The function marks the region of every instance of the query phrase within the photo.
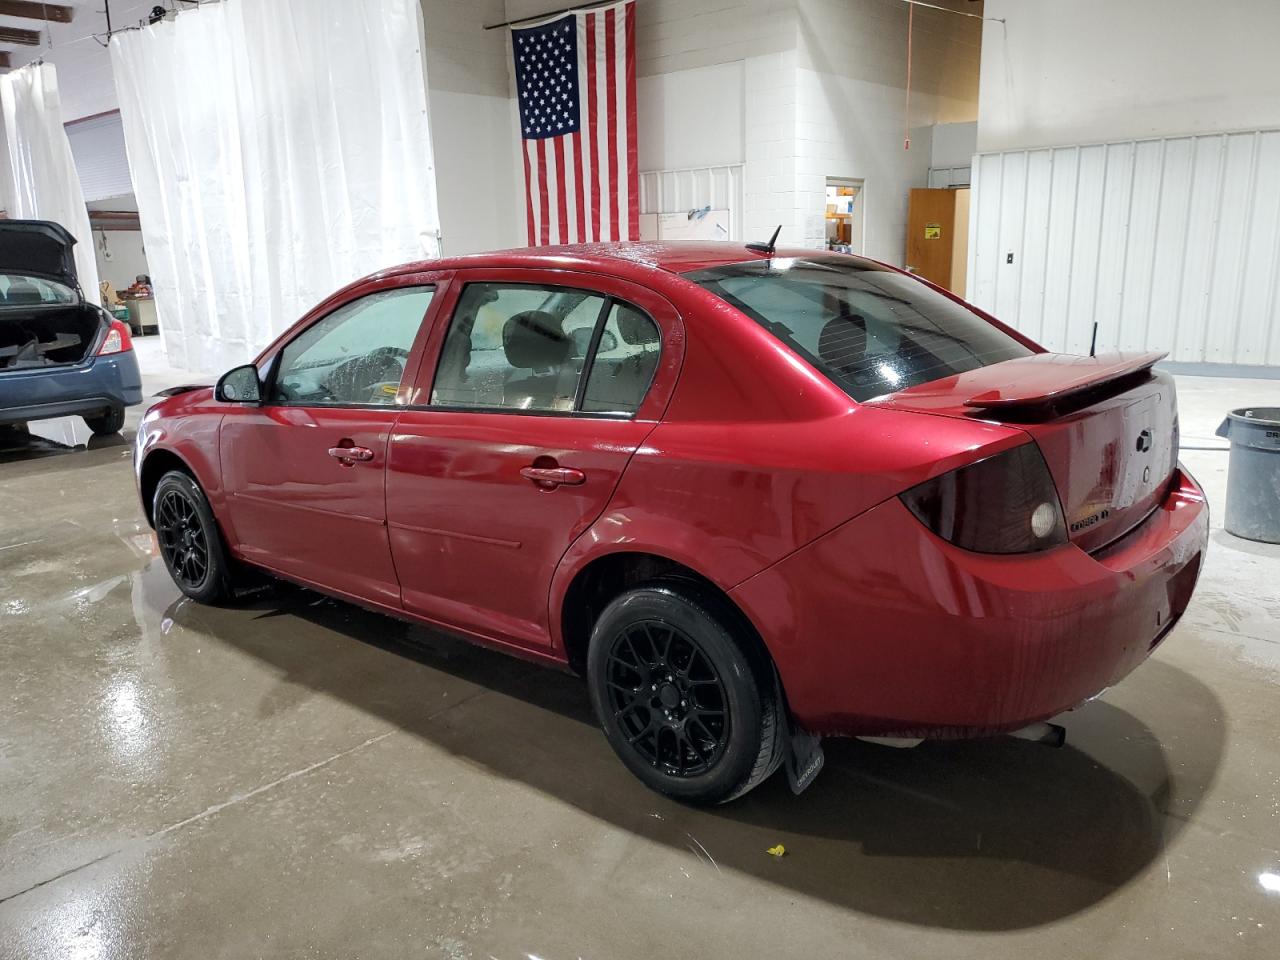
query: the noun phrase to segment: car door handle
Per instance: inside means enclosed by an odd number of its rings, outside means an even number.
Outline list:
[[[339,446],[328,448],[328,455],[343,462],[347,465],[351,465],[357,461],[365,462],[373,460],[374,452],[368,448],[357,446]]]
[[[580,485],[585,482],[586,476],[582,471],[573,468],[557,467],[544,467],[526,466],[520,469],[520,475],[544,489],[553,489],[561,485]]]

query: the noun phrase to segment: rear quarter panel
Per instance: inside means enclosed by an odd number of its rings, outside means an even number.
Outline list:
[[[968,462],[1028,441],[1026,433],[1012,427],[858,405],[755,323],[692,284],[673,278],[672,300],[685,317],[686,350],[677,385],[663,419],[633,456],[606,510],[563,557],[551,588],[552,636],[560,637],[562,601],[574,577],[595,559],[614,552],[651,553],[681,563],[727,591],[834,528],[913,485]]]

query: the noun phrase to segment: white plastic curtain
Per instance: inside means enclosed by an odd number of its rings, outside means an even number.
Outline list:
[[[0,77],[0,112],[3,116],[4,152],[0,165],[4,167],[4,200],[9,218],[49,220],[63,225],[76,239],[75,258],[79,282],[88,303],[99,303],[100,297],[92,235],[82,190],[62,120],[56,73],[53,64],[33,64]]]
[[[419,0],[226,0],[182,12],[175,19],[113,36],[110,47],[129,160],[166,354],[174,367],[212,374],[247,361],[274,336],[343,284],[391,265],[438,255],[438,218],[421,44]]]

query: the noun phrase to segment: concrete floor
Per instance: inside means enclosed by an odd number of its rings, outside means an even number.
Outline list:
[[[264,592],[246,609],[207,609],[178,599],[135,501],[129,458],[134,409],[123,437],[89,443],[66,423],[45,424],[0,449],[0,958],[488,957],[842,957],[1280,957],[1280,549],[1236,540],[1218,528],[1192,610],[1150,661],[1106,695],[1064,718],[1069,746],[1057,751],[1011,739],[895,750],[858,742],[828,742],[828,767],[805,796],[793,799],[780,776],[727,809],[688,810],[645,791],[616,760],[592,722],[581,683],[290,587]],[[1187,447],[1221,447],[1211,433],[1227,407],[1280,400],[1280,381],[1181,379],[1183,431]],[[1209,490],[1219,526],[1227,457],[1220,449],[1187,449],[1183,459]],[[143,342],[151,386],[183,379],[153,366],[156,350]]]

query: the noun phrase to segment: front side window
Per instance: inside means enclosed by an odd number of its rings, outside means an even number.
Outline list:
[[[1032,350],[960,304],[909,277],[885,267],[847,258],[818,256],[811,258],[777,258],[727,265],[684,275],[746,314],[802,356],[855,400],[861,401],[1009,359],[1031,355]]]
[[[342,306],[305,330],[281,351],[278,370],[269,395],[269,402],[322,406],[394,405],[409,353],[435,291],[434,287],[408,287],[376,292]]]
[[[585,290],[529,284],[473,283],[463,288],[441,352],[431,395],[431,405],[534,412],[585,412],[631,414],[638,408],[656,365],[658,342],[657,327],[650,318],[630,306]],[[597,344],[593,362],[588,362],[593,342]],[[589,366],[585,391],[580,381]]]

